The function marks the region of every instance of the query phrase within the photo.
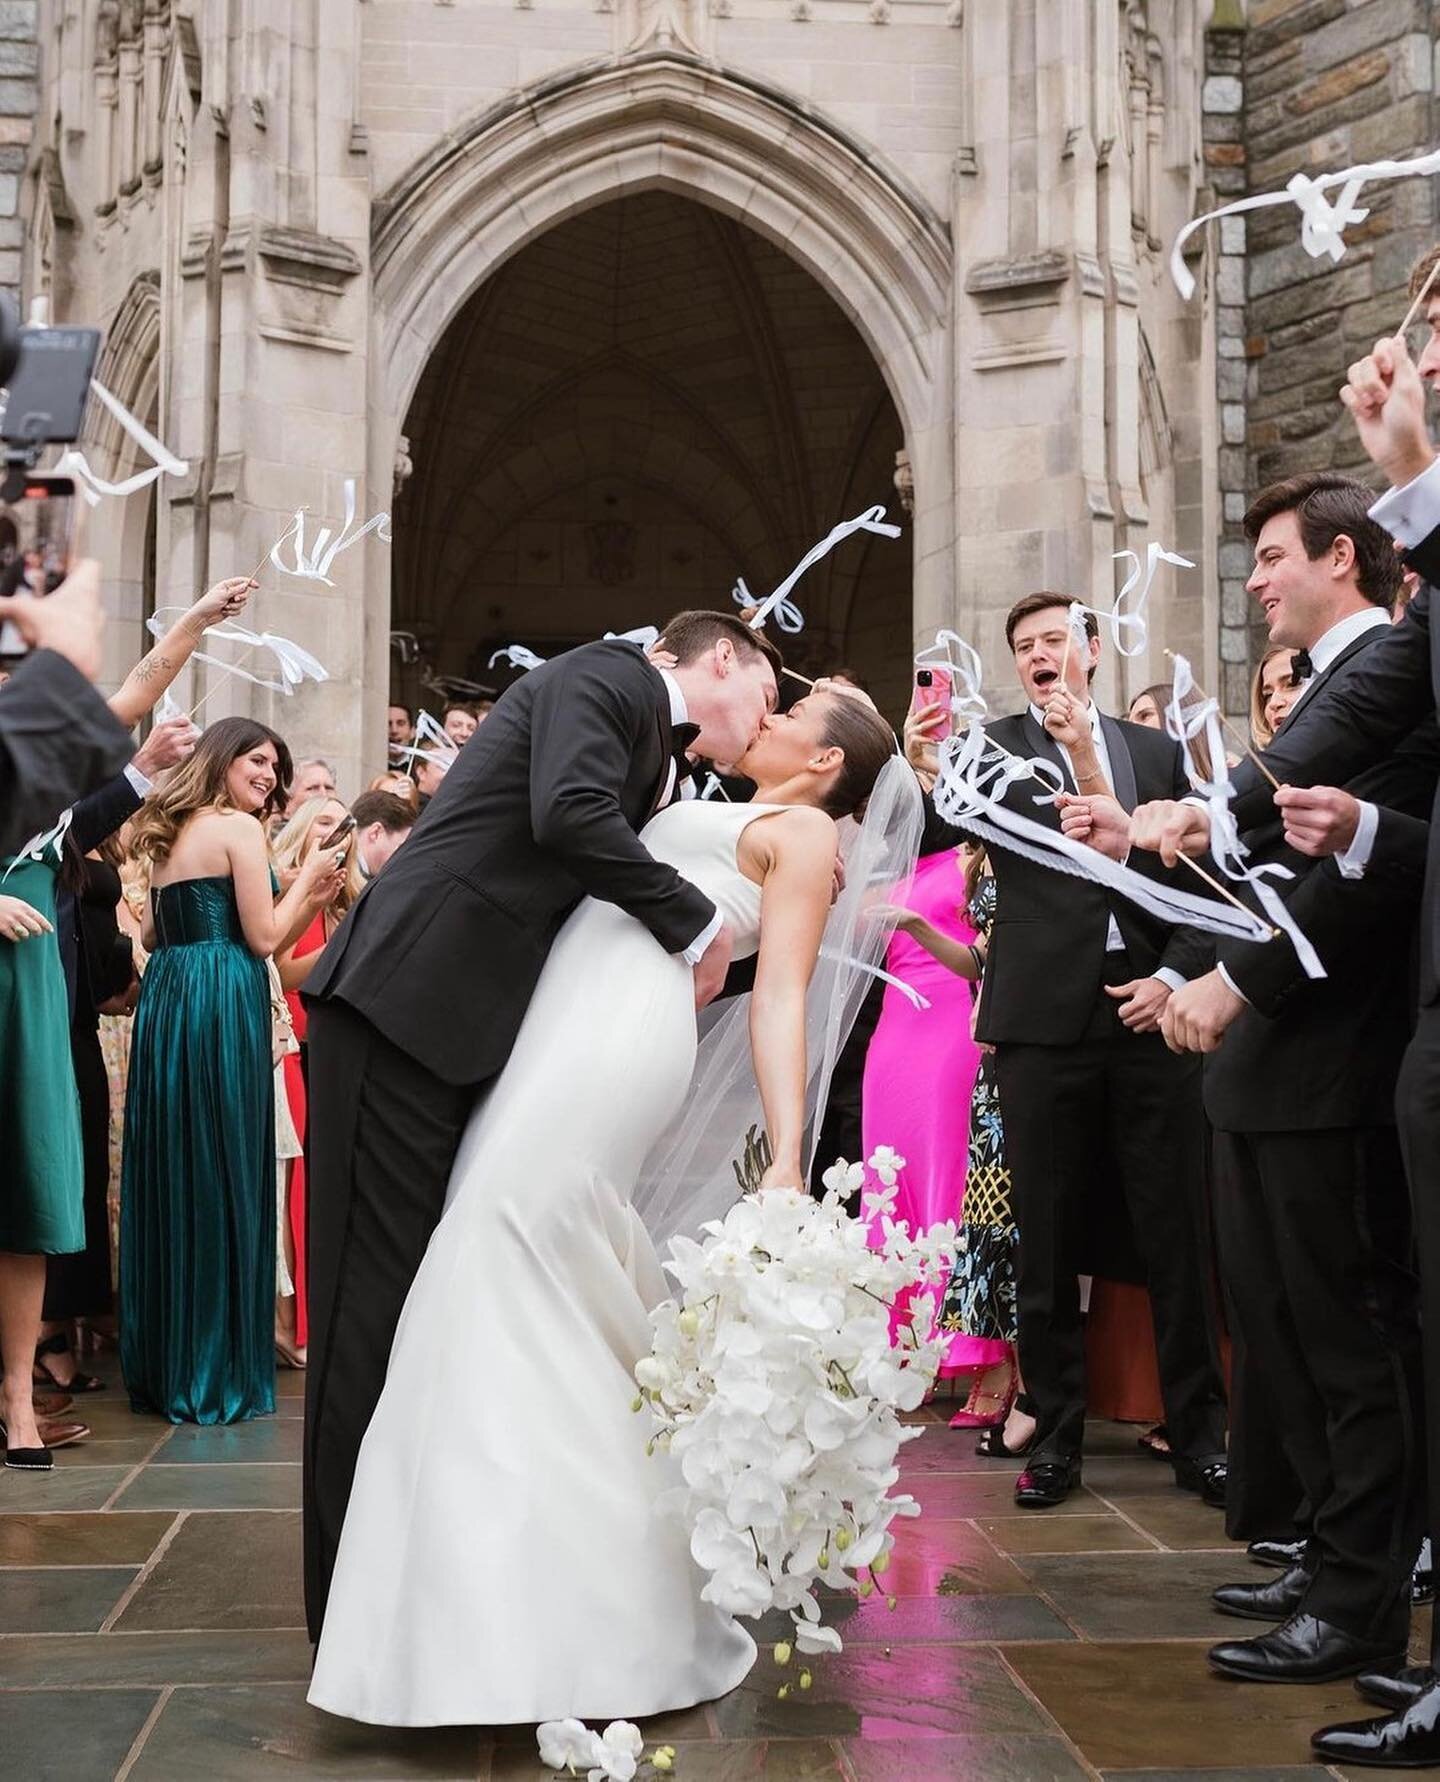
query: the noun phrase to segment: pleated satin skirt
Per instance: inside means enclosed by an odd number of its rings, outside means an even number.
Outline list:
[[[274,1412],[275,1170],[270,1004],[266,967],[243,944],[229,879],[199,879],[163,887],[156,895],[157,948],[150,958],[135,1016],[124,1133],[120,1231],[121,1361],[132,1405],[179,1422],[228,1423]]]

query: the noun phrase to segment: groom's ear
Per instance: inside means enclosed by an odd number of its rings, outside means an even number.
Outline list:
[[[735,665],[736,653],[733,641],[722,637],[713,645],[713,663],[717,675],[722,678],[727,677]]]

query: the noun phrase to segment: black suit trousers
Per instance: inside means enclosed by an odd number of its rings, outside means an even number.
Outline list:
[[[398,1317],[440,1216],[454,1157],[480,1085],[454,1086],[442,1082],[343,1003],[329,1001],[309,1007],[308,1208],[309,1330],[304,1457],[304,1543],[307,1622],[312,1640],[318,1638],[361,1442],[381,1394]]]
[[[1440,1530],[1440,1005],[1421,1007],[1415,1032],[1405,1056],[1397,1085],[1397,1113],[1400,1138],[1411,1195],[1416,1260],[1420,1285],[1425,1421],[1427,1435],[1428,1525],[1433,1543]],[[1440,1616],[1436,1614],[1432,1638],[1432,1664],[1440,1657]]]
[[[1311,1504],[1311,1556],[1316,1574],[1304,1609],[1363,1639],[1383,1638],[1408,1621],[1408,1583],[1420,1537],[1416,1292],[1401,1155],[1393,1128],[1369,1128],[1214,1135],[1214,1205],[1222,1272],[1251,1364],[1263,1375],[1282,1444]]]
[[[1196,1461],[1218,1457],[1224,1450],[1224,1405],[1213,1340],[1214,1321],[1202,1253],[1200,1207],[1204,1148],[1198,1060],[1173,1057],[1158,1034],[1138,1035],[1125,1030],[1103,992],[1085,1037],[1067,1047],[1001,1043],[995,1057],[1017,1232],[1017,1300],[1019,1360],[1027,1391],[1037,1406],[1037,1458],[1063,1458],[1081,1452],[1086,1402],[1084,1348],[1077,1278],[1099,1170],[1118,1182],[1128,1208],[1150,1290],[1163,1399],[1172,1448]]]

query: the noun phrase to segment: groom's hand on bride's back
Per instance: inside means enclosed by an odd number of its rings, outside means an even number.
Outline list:
[[[715,999],[723,990],[733,951],[733,937],[728,925],[722,925],[694,968],[694,982],[695,1004],[697,1011]]]

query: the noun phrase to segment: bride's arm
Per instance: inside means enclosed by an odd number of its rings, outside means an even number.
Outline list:
[[[752,825],[748,833],[768,854],[762,883],[761,938],[750,1015],[752,1056],[773,1158],[762,1185],[803,1187],[802,1156],[806,1086],[805,1001],[829,910],[837,841],[836,825],[820,811],[798,807]]]

